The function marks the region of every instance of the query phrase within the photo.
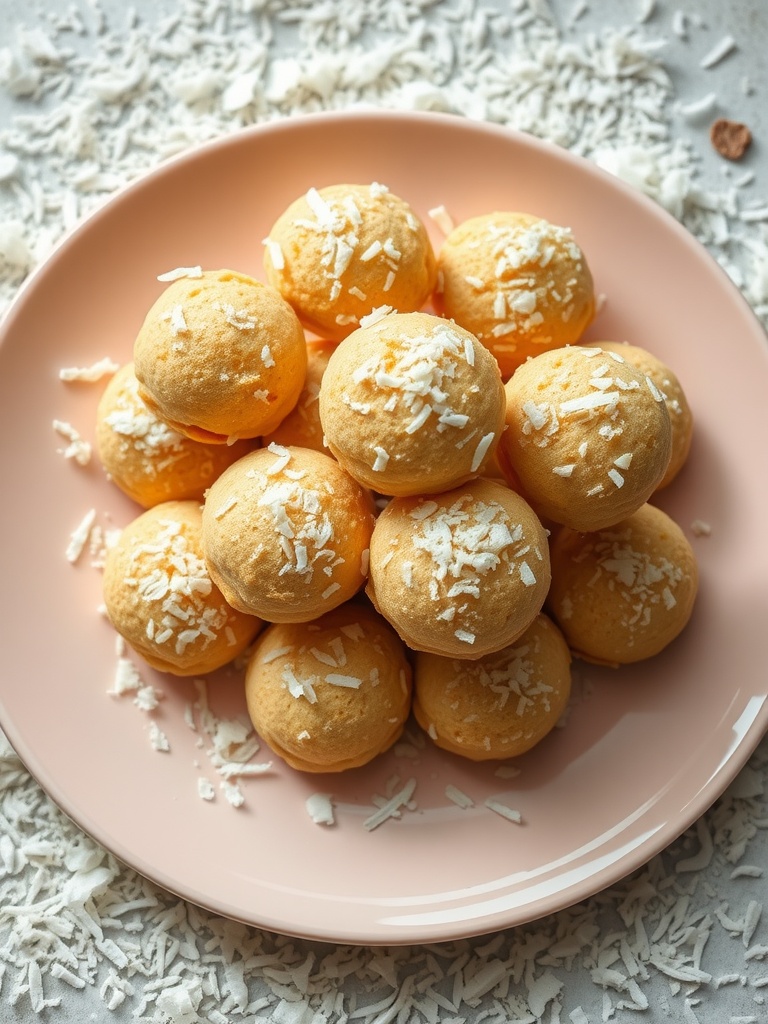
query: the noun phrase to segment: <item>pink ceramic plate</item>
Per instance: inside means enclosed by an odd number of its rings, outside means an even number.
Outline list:
[[[0,350],[0,455],[5,499],[2,506],[4,663],[0,685],[0,721],[29,770],[78,824],[133,868],[195,903],[251,924],[308,937],[367,943],[432,942],[518,924],[569,905],[616,881],[663,848],[709,806],[746,761],[768,723],[765,614],[767,593],[764,536],[768,353],[763,333],[742,299],[700,245],[656,206],[585,162],[544,143],[501,129],[444,116],[350,113],[291,120],[244,132],[172,161],[118,195],[76,230],[26,285],[5,322]],[[220,792],[211,804],[198,796],[198,777],[218,781],[206,754],[207,736],[188,727],[183,712],[196,695],[191,683],[143,672],[166,696],[153,716],[107,693],[114,675],[116,638],[99,613],[100,575],[85,555],[75,567],[64,558],[70,533],[92,507],[101,526],[125,524],[138,510],[107,481],[96,462],[84,469],[63,459],[51,420],[68,421],[90,440],[100,385],[61,383],[60,366],[88,366],[105,356],[127,362],[143,314],[161,287],[155,275],[178,266],[228,267],[262,275],[262,240],[283,206],[311,185],[382,181],[422,213],[443,203],[455,220],[499,208],[526,210],[572,226],[607,300],[591,337],[635,341],[665,358],[682,379],[696,416],[697,435],[688,467],[659,502],[689,531],[695,518],[711,523],[711,537],[692,537],[701,565],[701,592],[691,626],[666,654],[617,673],[577,666],[576,698],[567,724],[519,762],[519,776],[502,779],[491,764],[474,766],[425,745],[342,776],[307,777],[283,768],[242,783],[246,804],[235,810]],[[415,808],[369,832],[362,824],[395,777],[416,780]],[[221,716],[244,711],[240,678],[233,672],[210,686],[212,707]],[[334,794],[337,823],[331,828],[314,824],[305,810],[306,797],[317,791]],[[515,825],[483,806],[492,794],[522,813],[523,824]],[[148,742],[151,716],[170,739],[171,753],[157,753]],[[473,798],[475,806],[462,811],[444,795],[451,783]]]

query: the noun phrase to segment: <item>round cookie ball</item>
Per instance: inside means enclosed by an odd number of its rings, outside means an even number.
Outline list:
[[[610,528],[587,534],[565,528],[559,531],[552,543],[552,582],[548,606],[574,654],[588,661],[610,665],[626,664],[651,657],[662,650],[678,636],[690,619],[698,586],[698,569],[692,547],[678,525],[663,511],[646,503],[631,516]]]
[[[273,430],[294,406],[303,387],[306,370],[306,345],[303,330],[293,310],[274,289],[235,271],[221,270],[173,280],[150,308],[134,343],[134,362],[142,399],[162,418],[181,433],[207,443],[230,443],[235,439],[257,437]]]
[[[339,341],[357,327],[361,319],[383,304],[400,311],[419,310],[433,291],[436,277],[436,260],[425,228],[407,202],[390,192],[385,186],[374,182],[370,185],[350,184],[332,185],[318,190],[313,188],[292,203],[275,222],[266,240],[264,263],[268,281],[286,298],[307,328],[321,336]]]
[[[168,500],[202,499],[205,492],[222,471],[251,449],[252,443],[239,441],[229,446],[205,444],[180,434],[157,416],[141,399],[132,363],[122,367],[110,380],[103,393],[97,409],[96,441],[98,454],[103,467],[110,478],[122,491],[145,509]]]
[[[250,453],[226,470],[208,491],[203,512],[203,546],[210,574],[232,606],[272,622],[307,622],[348,600],[361,588],[366,578],[369,547],[374,518],[372,498],[330,456],[308,449],[271,446]]]
[[[232,609],[211,579],[202,555],[200,507],[198,501],[172,501],[159,504],[141,514],[122,531],[116,544],[107,551],[103,579],[104,600],[109,620],[120,635],[153,668],[180,676],[200,675],[221,667],[243,653],[263,625],[259,619]]]
[[[410,648],[443,656],[475,660],[513,643],[526,630],[541,609],[551,580],[547,536],[539,520],[526,501],[503,484],[480,478],[454,490],[430,497],[394,498],[377,519],[371,540],[368,596]]]
[[[438,257],[438,287],[434,302],[441,312],[473,333],[496,357],[505,380],[529,357],[546,350],[577,342],[595,315],[594,287],[588,264],[570,229],[529,214],[514,212],[495,212],[467,219],[446,237]]]
[[[514,644],[476,661],[457,660],[424,653],[416,654],[413,710],[417,721],[439,747],[476,761],[507,758],[521,755],[537,744],[553,729],[567,705],[571,689],[570,653],[561,632],[546,615],[541,613]]]
[[[482,473],[491,461],[504,423],[505,397],[497,365],[490,354],[469,332],[439,317],[424,313],[393,313],[357,330],[338,346],[329,361],[320,393],[320,415],[328,448],[344,468],[361,483],[382,494],[404,496],[449,490]]]
[[[265,447],[273,442],[285,446],[304,447],[329,454],[324,442],[324,436],[319,413],[319,399],[321,383],[331,355],[335,349],[337,343],[326,340],[309,340],[307,344],[307,369],[305,383],[295,407],[270,434],[263,437],[262,442]]]
[[[411,670],[402,644],[392,629],[371,609],[362,603],[350,602],[307,624],[280,624],[267,627],[252,652],[246,672],[245,688],[248,710],[255,729],[266,743],[293,768],[309,772],[337,772],[361,766],[389,748],[400,737],[411,708]]]
[[[499,446],[499,462],[512,483],[517,479],[539,515],[556,523],[586,532],[615,524],[630,515],[651,496],[666,472],[671,452],[671,426],[663,395],[651,380],[614,353],[604,353],[599,348],[574,346],[543,353],[520,366],[505,386],[507,398],[506,428]]]
[[[669,414],[671,429],[671,448],[672,452],[668,468],[656,490],[666,487],[677,475],[686,461],[691,447],[693,430],[693,418],[691,409],[679,379],[667,365],[644,348],[626,343],[600,341],[594,344],[605,351],[615,353],[640,372],[650,378],[662,394]]]

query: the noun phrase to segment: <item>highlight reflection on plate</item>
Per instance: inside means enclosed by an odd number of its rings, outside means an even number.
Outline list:
[[[768,486],[761,472],[767,434],[768,352],[762,330],[735,289],[697,242],[653,204],[595,168],[547,144],[501,129],[441,115],[346,113],[293,119],[237,134],[168,163],[118,195],[76,230],[24,287],[2,329],[0,352],[0,458],[6,498],[1,515],[6,581],[2,599],[5,656],[0,681],[0,722],[28,767],[64,812],[127,864],[190,901],[247,923],[307,937],[369,943],[438,941],[522,923],[585,898],[643,863],[677,836],[713,802],[747,759],[768,723],[765,672],[766,564],[759,545]],[[155,276],[176,266],[230,267],[261,277],[262,241],[279,211],[311,185],[381,180],[422,214],[443,203],[456,221],[495,209],[525,210],[573,227],[607,302],[588,337],[632,341],[660,355],[679,375],[694,411],[696,432],[689,464],[658,501],[691,536],[702,570],[700,595],[690,627],[661,657],[617,672],[576,664],[576,697],[567,723],[519,761],[517,777],[499,777],[494,764],[474,765],[424,745],[341,776],[300,776],[276,762],[273,772],[244,781],[245,806],[199,799],[197,778],[215,779],[200,735],[185,722],[184,710],[197,696],[190,682],[141,671],[165,696],[153,717],[170,741],[170,754],[151,749],[148,717],[128,700],[108,697],[115,668],[115,637],[99,613],[100,575],[86,556],[74,567],[63,556],[71,532],[92,507],[101,526],[122,526],[139,511],[106,480],[96,461],[84,469],[62,459],[52,419],[68,421],[90,440],[100,385],[61,383],[60,366],[88,366],[105,356],[125,363],[145,312],[161,287]],[[416,779],[416,808],[370,832],[362,824],[393,778]],[[240,677],[225,671],[209,687],[210,704],[221,717],[244,711]],[[337,824],[329,829],[312,823],[305,799],[318,790],[335,795]],[[521,826],[493,814],[482,802],[492,794],[522,812]],[[476,805],[461,811],[444,795],[450,783],[471,796]],[[691,535],[695,518],[711,523],[711,537]]]

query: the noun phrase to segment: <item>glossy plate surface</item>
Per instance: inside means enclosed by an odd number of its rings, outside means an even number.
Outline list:
[[[497,128],[439,115],[350,113],[294,119],[238,134],[166,164],[118,195],[77,229],[26,284],[3,326],[0,362],[4,655],[0,678],[0,722],[33,775],[74,820],[127,864],[190,901],[248,923],[306,937],[373,943],[437,941],[522,923],[585,898],[642,864],[677,836],[711,804],[743,765],[768,723],[765,614],[768,580],[765,546],[768,349],[761,329],[740,296],[702,248],[660,209],[593,167],[547,144]],[[522,760],[516,778],[499,778],[494,764],[472,765],[427,746],[414,757],[390,755],[346,776],[300,776],[276,762],[273,772],[241,784],[247,802],[236,810],[220,794],[208,804],[197,793],[198,777],[218,781],[206,754],[207,737],[186,725],[184,711],[197,695],[190,682],[141,671],[166,696],[153,716],[170,741],[171,753],[158,753],[149,745],[149,717],[126,698],[109,697],[115,666],[115,636],[100,614],[100,574],[86,554],[75,567],[64,558],[69,536],[92,507],[101,526],[122,526],[139,511],[104,478],[96,459],[85,469],[63,459],[52,420],[66,420],[92,441],[95,406],[104,384],[62,383],[59,368],[90,365],[106,355],[125,363],[144,313],[162,287],[155,276],[178,266],[230,267],[262,277],[262,241],[281,209],[310,186],[373,180],[385,183],[428,220],[436,247],[442,238],[426,211],[443,203],[455,221],[494,209],[521,209],[573,227],[606,302],[589,336],[635,342],[665,359],[683,381],[697,420],[691,462],[659,502],[690,535],[701,564],[701,592],[690,627],[666,653],[651,662],[613,673],[576,664],[576,694],[568,722]],[[416,780],[417,808],[369,833],[362,824],[394,777]],[[209,686],[211,706],[221,716],[245,711],[240,678],[232,672]],[[334,794],[337,824],[330,828],[313,824],[304,805],[314,791]],[[522,813],[523,825],[511,824],[482,804],[492,794]],[[444,796],[449,783],[473,797],[476,806],[462,811]],[[689,525],[698,518],[712,524],[710,537],[693,537]]]

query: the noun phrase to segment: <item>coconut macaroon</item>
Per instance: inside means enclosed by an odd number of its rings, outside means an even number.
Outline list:
[[[294,312],[275,290],[243,274],[227,269],[179,277],[171,282],[149,310],[134,344],[134,362],[142,399],[157,415],[183,434],[208,443],[228,443],[241,438],[253,438],[271,432],[295,405],[304,383],[307,359],[304,332]]]
[[[495,355],[505,379],[531,355],[578,341],[595,314],[594,286],[588,264],[570,229],[526,213],[495,212],[467,219],[446,237],[438,257],[438,287],[434,302],[444,314],[472,332]]]
[[[371,540],[368,594],[375,605],[413,650],[473,660],[513,643],[528,627],[541,609],[551,580],[547,536],[539,520],[525,500],[501,483],[480,479],[440,495],[392,499],[377,520]]]
[[[244,652],[264,624],[259,619],[232,609],[211,579],[202,554],[201,531],[201,511],[198,501],[166,501],[142,513],[122,531],[118,540],[106,553],[103,580],[104,601],[110,622],[127,643],[155,669],[181,676],[200,675],[221,667]]]
[[[425,653],[416,654],[413,711],[417,721],[439,747],[476,761],[505,758],[521,755],[536,745],[553,729],[566,707],[571,689],[570,652],[561,632],[546,615],[540,614],[515,643],[476,661],[458,660]]]
[[[693,415],[688,401],[678,377],[665,363],[644,348],[624,342],[600,341],[593,343],[605,351],[618,354],[630,365],[650,378],[662,394],[669,414],[671,429],[671,458],[665,474],[656,489],[662,489],[672,482],[684,465],[690,452],[693,432]]]
[[[388,624],[364,603],[350,602],[307,624],[281,624],[268,626],[255,646],[246,671],[245,690],[248,710],[255,729],[266,743],[293,768],[309,772],[337,772],[363,765],[390,747],[399,738],[411,709],[411,671],[402,643]]]
[[[321,383],[329,360],[338,343],[326,340],[308,340],[307,345],[307,367],[305,383],[294,408],[271,433],[263,437],[262,442],[264,447],[273,442],[285,446],[300,446],[327,453],[319,411],[319,399]]]
[[[671,454],[671,425],[664,397],[652,380],[629,365],[620,355],[593,347],[572,346],[539,354],[519,367],[505,386],[507,401],[506,425],[497,456],[504,472],[510,471],[510,482],[517,478],[538,513],[553,522],[584,531],[597,530],[625,519],[649,498],[665,475]]]
[[[233,607],[273,622],[307,622],[351,598],[365,582],[374,516],[371,496],[329,456],[309,449],[283,447],[274,444],[248,454],[224,472],[208,491],[203,512],[203,546],[210,574]]]
[[[587,534],[565,528],[559,531],[552,545],[552,582],[548,606],[574,654],[588,661],[615,666],[649,658],[661,651],[678,636],[690,619],[698,586],[698,570],[692,547],[678,525],[663,511],[646,503],[631,516],[610,528]]]
[[[264,265],[269,282],[291,303],[305,327],[322,337],[340,340],[357,327],[361,318],[384,304],[401,311],[419,310],[432,293],[436,278],[436,262],[426,229],[409,204],[375,181],[369,185],[341,184],[310,190],[291,204],[276,221],[265,240]]]
[[[111,378],[102,395],[97,410],[96,441],[100,461],[110,479],[126,494],[145,509],[168,500],[202,499],[205,491],[225,468],[248,452],[254,446],[249,442],[238,442],[230,446],[205,444],[182,435],[156,416],[140,397],[138,382],[129,362]]]
[[[448,490],[482,473],[490,463],[504,423],[505,396],[498,368],[491,355],[469,332],[439,317],[420,312],[407,314],[393,313],[367,322],[347,338],[331,356],[320,391],[320,416],[329,450],[353,477],[377,492],[398,497]]]

